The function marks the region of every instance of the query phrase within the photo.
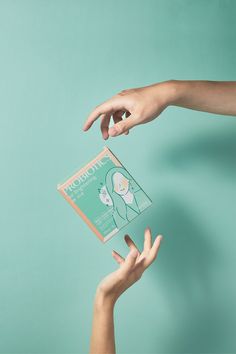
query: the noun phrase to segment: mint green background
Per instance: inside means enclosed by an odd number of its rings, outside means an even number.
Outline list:
[[[90,334],[93,296],[99,280],[117,267],[110,254],[113,248],[125,255],[128,251],[121,233],[105,245],[99,242],[56,190],[57,183],[96,154],[104,144],[99,131],[99,123],[88,133],[82,133],[81,128],[86,116],[93,107],[122,89],[139,86],[168,79],[191,79],[236,80],[235,68],[236,60],[236,2],[227,0],[139,1],[130,0],[66,1],[24,1],[0,0],[0,133],[1,175],[0,284],[0,353],[87,353]],[[235,269],[236,265],[235,213],[236,187],[236,120],[232,117],[225,117],[176,108],[168,108],[159,120],[133,130],[128,137],[121,137],[108,141],[108,145],[120,158],[153,200],[153,206],[124,230],[132,235],[137,244],[141,247],[144,227],[149,224],[155,233],[163,233],[164,240],[158,260],[139,282],[120,298],[115,311],[117,353],[236,353]]]

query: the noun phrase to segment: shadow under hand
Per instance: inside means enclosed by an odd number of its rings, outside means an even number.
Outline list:
[[[229,124],[226,128],[200,131],[191,131],[189,135],[183,134],[177,144],[175,139],[170,139],[170,144],[160,151],[160,147],[151,158],[150,164],[154,178],[159,181],[156,197],[152,197],[154,203],[145,216],[145,226],[142,218],[136,220],[134,233],[140,234],[140,230],[149,225],[154,233],[161,233],[164,237],[158,259],[148,271],[157,285],[157,293],[161,292],[163,299],[164,313],[168,313],[168,320],[161,319],[158,306],[153,307],[152,331],[156,342],[156,353],[218,353],[235,352],[235,341],[231,331],[234,326],[233,314],[219,289],[222,282],[218,277],[218,270],[224,275],[221,268],[222,256],[214,238],[222,236],[212,233],[216,228],[210,228],[205,223],[206,219],[204,210],[200,211],[191,201],[195,197],[194,183],[201,183],[209,183],[216,179],[219,187],[224,183],[235,183],[236,171],[236,125]],[[193,194],[191,199],[187,197],[184,186],[186,178]],[[183,190],[178,190],[176,181],[183,181]],[[142,236],[139,240],[134,240],[141,249],[142,245]],[[203,171],[203,179],[199,181],[199,175]]]
[[[165,196],[164,200],[159,200],[157,205],[151,209],[145,221],[154,232],[158,231],[164,235],[163,243],[157,260],[149,270],[152,277],[157,279],[158,284],[157,293],[161,292],[166,302],[170,320],[163,329],[163,321],[160,321],[158,307],[154,307],[154,320],[156,324],[153,331],[153,337],[157,338],[156,352],[169,353],[223,353],[229,346],[228,328],[233,325],[229,324],[230,318],[227,307],[222,302],[215,292],[217,285],[212,282],[212,277],[217,270],[217,264],[220,257],[214,244],[209,241],[211,237],[200,227],[201,223],[183,202],[172,196]],[[157,327],[162,328],[162,334],[158,338]],[[137,225],[137,230],[143,229],[143,225]],[[138,240],[137,244],[141,248],[142,240]]]
[[[168,146],[166,150],[162,150],[162,154],[157,160],[156,155],[152,159],[152,163],[158,163],[158,168],[161,164],[162,168],[167,165],[176,169],[184,169],[188,166],[193,166],[197,168],[199,163],[209,168],[216,169],[217,173],[234,180],[236,175],[236,124],[230,127],[230,129],[227,127],[223,129],[209,131],[209,129],[203,132],[191,132],[188,138],[185,140],[183,135],[180,142],[179,140],[177,145],[173,143]]]

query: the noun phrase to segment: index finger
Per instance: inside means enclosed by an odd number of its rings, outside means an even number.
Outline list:
[[[98,119],[101,114],[109,114],[111,115],[118,110],[120,110],[124,108],[124,104],[122,99],[121,97],[116,95],[117,96],[114,96],[105,102],[100,105],[99,105],[91,112],[86,121],[83,127],[83,130],[86,131],[91,127],[94,122]]]
[[[101,114],[110,113],[111,111],[111,106],[106,102],[96,107],[89,115],[85,123],[84,122],[83,130],[86,131],[91,127],[95,120],[97,120]]]
[[[144,263],[146,269],[155,259],[157,257],[158,251],[160,247],[161,241],[163,237],[162,235],[158,235],[153,243],[152,247],[149,252],[149,253],[146,258],[146,261]]]

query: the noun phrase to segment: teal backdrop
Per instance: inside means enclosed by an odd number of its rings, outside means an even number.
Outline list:
[[[121,90],[171,79],[236,80],[236,2],[228,0],[160,0],[135,1],[131,0],[69,1],[39,0],[0,0],[0,153],[1,157],[0,302],[0,354],[71,354],[88,352],[91,327],[93,298],[98,281],[117,267],[111,255],[112,248],[125,255],[129,252],[123,238],[125,232],[129,233],[141,248],[145,226],[150,225],[154,233],[163,233],[164,239],[158,259],[141,280],[121,296],[115,311],[117,353],[236,353],[236,289],[235,280],[236,258],[236,121],[234,117],[227,117],[170,107],[155,121],[132,130],[128,136],[109,139],[106,143],[116,154],[153,200],[153,206],[105,245],[100,242],[56,190],[57,183],[88,161],[105,145],[97,122],[91,131],[83,133],[81,129],[86,117],[93,107]]]

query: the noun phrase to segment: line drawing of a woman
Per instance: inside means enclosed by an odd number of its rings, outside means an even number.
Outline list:
[[[104,197],[100,196],[101,201],[110,206],[113,205],[113,218],[117,228],[120,228],[126,224],[139,214],[141,213],[134,193],[141,189],[138,185],[124,168],[120,167],[114,167],[109,170],[106,175],[105,184],[103,189]]]

